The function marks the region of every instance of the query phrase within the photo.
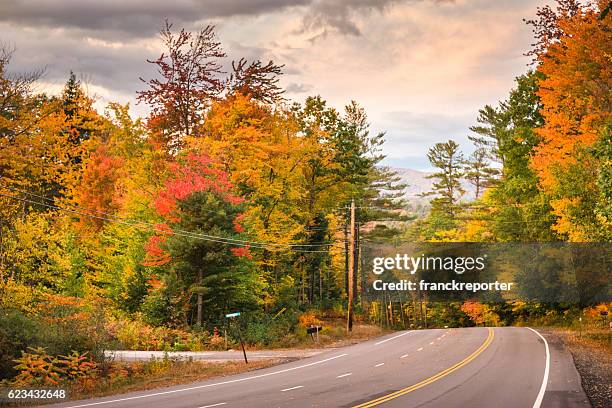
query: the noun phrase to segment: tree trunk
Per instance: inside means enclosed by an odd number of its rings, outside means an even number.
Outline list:
[[[197,311],[196,324],[200,326],[201,328],[203,325],[203,294],[199,291],[197,294]],[[201,288],[203,277],[202,271],[200,269],[198,272],[198,286]]]

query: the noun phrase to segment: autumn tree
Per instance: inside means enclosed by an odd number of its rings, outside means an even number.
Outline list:
[[[29,115],[29,110],[35,107],[34,91],[33,86],[35,82],[39,79],[42,73],[41,71],[21,74],[14,74],[9,71],[9,65],[12,57],[15,50],[2,45],[0,48],[0,134],[3,139],[9,140],[28,130],[30,126],[35,124],[36,117],[32,117],[33,121],[26,120]]]
[[[255,241],[274,243],[272,246],[250,249],[262,275],[269,285],[268,307],[272,305],[276,286],[288,275],[292,275],[290,246],[301,243],[300,235],[304,229],[302,222],[303,209],[300,205],[300,170],[304,160],[301,141],[297,135],[297,126],[293,117],[285,111],[273,109],[255,100],[249,95],[234,93],[212,105],[202,128],[203,137],[188,139],[186,149],[201,153],[206,152],[214,158],[222,170],[226,171],[238,194],[245,199],[244,220]]]
[[[108,149],[104,144],[100,144],[88,160],[84,169],[81,182],[76,194],[75,201],[83,208],[89,212],[96,214],[101,217],[97,218],[81,217],[81,224],[93,225],[95,229],[99,229],[103,224],[104,214],[113,213],[118,209],[115,193],[115,184],[119,178],[123,163],[121,158],[110,155]]]
[[[468,300],[462,303],[460,310],[464,313],[467,314],[472,322],[476,325],[485,325],[494,326],[498,325],[500,320],[498,315],[486,304],[476,301]]]
[[[147,246],[147,265],[164,267],[166,289],[176,291],[171,295],[179,297],[188,312],[192,307],[190,300],[194,294],[196,315],[192,322],[201,327],[205,321],[205,304],[208,311],[206,321],[214,320],[230,307],[252,303],[257,293],[257,282],[245,260],[250,257],[248,246],[242,239],[241,211],[242,199],[234,194],[226,173],[213,167],[211,161],[207,156],[188,154],[172,166],[172,175],[167,181],[155,200],[155,208],[165,222],[157,226],[157,234],[152,237]]]
[[[82,165],[95,151],[103,136],[105,124],[104,117],[97,112],[94,107],[94,99],[87,95],[80,80],[76,80],[76,75],[71,71],[69,77],[59,98],[58,103],[61,107],[61,113],[64,121],[63,128],[58,136],[62,139],[64,151],[68,161],[62,168],[61,175],[54,182],[50,193],[60,204],[64,198],[74,202],[82,181]],[[100,151],[97,156],[99,159]]]
[[[3,46],[0,50],[0,193],[5,194],[0,200],[0,241],[12,230],[11,224],[18,216],[23,222],[32,207],[26,200],[27,193],[46,194],[54,190],[55,185],[70,164],[67,159],[70,149],[64,149],[64,140],[61,136],[65,122],[57,100],[35,92],[34,84],[41,72],[14,74],[9,71],[9,64],[14,51]],[[45,207],[37,206],[36,211],[46,211]]]
[[[215,36],[214,26],[209,25],[195,34],[182,29],[177,33],[172,32],[172,24],[167,22],[160,32],[160,36],[166,51],[157,59],[147,61],[157,67],[159,77],[147,80],[140,78],[149,88],[138,93],[138,100],[151,105],[152,111],[149,121],[150,126],[164,142],[166,150],[175,154],[181,147],[186,136],[197,136],[207,110],[223,90],[222,68],[220,60],[226,56]]]
[[[538,19],[529,22],[534,28],[537,42],[533,52],[539,64],[537,70],[543,74],[538,93],[543,106],[541,113],[544,119],[544,125],[536,131],[542,140],[535,149],[531,164],[538,177],[540,187],[552,198],[551,204],[558,219],[553,229],[574,241],[602,240],[607,228],[596,215],[597,203],[591,198],[600,196],[595,181],[602,165],[589,149],[604,135],[604,126],[611,121],[610,107],[612,103],[610,89],[612,74],[610,67],[610,56],[612,49],[609,35],[611,18],[609,14],[605,16],[600,12],[607,6],[607,1],[593,1],[586,4],[572,0],[559,1],[556,10],[549,6],[538,9]],[[581,186],[580,191],[574,186]]]
[[[266,65],[259,60],[255,60],[249,63],[246,58],[241,58],[237,61],[232,61],[232,71],[228,80],[228,91],[231,93],[237,92],[244,95],[248,95],[255,100],[265,103],[270,104],[281,101],[284,91],[278,84],[280,75],[282,74],[283,65],[276,65],[271,59]]]

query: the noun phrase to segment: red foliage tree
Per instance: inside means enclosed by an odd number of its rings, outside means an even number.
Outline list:
[[[208,156],[189,153],[182,159],[169,165],[172,177],[168,179],[154,201],[156,212],[167,221],[156,226],[156,235],[152,236],[146,247],[147,255],[145,266],[160,266],[170,262],[171,258],[168,252],[163,248],[168,236],[174,233],[172,226],[180,223],[184,218],[190,216],[181,209],[180,203],[195,193],[200,192],[210,192],[232,206],[240,205],[245,200],[233,193],[234,186],[230,181],[227,173],[215,167],[213,162]],[[241,223],[242,215],[238,215],[231,220],[234,232],[239,233],[244,231]],[[250,256],[247,248],[243,247],[236,251],[231,251],[237,256]]]
[[[76,193],[76,200],[80,206],[88,212],[96,214],[100,216],[100,218],[85,217],[81,219],[81,225],[92,225],[97,229],[101,228],[104,222],[104,213],[111,213],[117,209],[118,205],[115,199],[115,185],[121,174],[121,170],[124,162],[122,158],[115,157],[109,154],[107,147],[104,145],[99,145],[96,150],[92,153],[83,173],[82,180]]]
[[[148,60],[148,62],[157,66],[160,77],[148,80],[140,78],[150,88],[138,93],[138,100],[150,105],[152,109],[149,125],[165,136],[167,150],[175,152],[180,148],[184,137],[197,135],[198,129],[204,118],[205,112],[210,103],[217,98],[224,88],[223,84],[221,66],[218,60],[226,56],[216,38],[214,28],[211,24],[195,34],[182,29],[177,35],[171,31],[172,25],[167,22],[159,34],[167,50],[157,60]]]

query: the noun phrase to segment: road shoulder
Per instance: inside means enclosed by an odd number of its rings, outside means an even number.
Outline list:
[[[558,339],[569,354],[581,380],[581,385],[593,408],[604,408],[609,406],[609,402],[612,401],[612,383],[610,380],[612,377],[612,355],[607,351],[582,338],[576,333],[563,330],[553,329],[545,329],[547,337]]]
[[[541,329],[537,329],[546,339],[550,349],[551,358],[550,375],[542,404],[542,407],[551,407],[586,408],[592,406],[583,386],[583,381],[579,372],[576,367],[572,354],[559,333],[549,329]]]

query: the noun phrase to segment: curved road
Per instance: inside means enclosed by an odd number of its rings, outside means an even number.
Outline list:
[[[57,407],[145,408],[280,407],[486,407],[589,407],[588,399],[583,391],[571,358],[559,343],[549,342],[536,331],[528,328],[499,328],[439,329],[397,332],[381,338],[324,353],[298,361],[248,373],[185,385],[102,398],[64,403]]]

